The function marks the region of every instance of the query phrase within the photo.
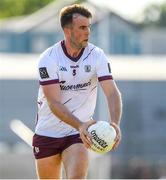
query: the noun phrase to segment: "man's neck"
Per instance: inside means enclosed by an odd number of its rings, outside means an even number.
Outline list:
[[[81,47],[81,49],[75,48],[71,46],[70,42],[69,42],[65,40],[66,41],[64,41],[67,52],[71,57],[77,57],[80,53],[82,49]]]

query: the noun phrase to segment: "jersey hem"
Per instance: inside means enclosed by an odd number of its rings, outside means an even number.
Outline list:
[[[49,134],[43,133],[39,131],[35,131],[34,136],[36,133],[36,135],[45,137],[54,138],[63,138],[74,135],[79,134],[79,132],[77,131],[71,133],[59,134],[58,133],[56,134],[51,133]]]

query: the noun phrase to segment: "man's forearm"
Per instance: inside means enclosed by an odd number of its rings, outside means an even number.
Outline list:
[[[120,92],[115,93],[117,94],[111,95],[110,96],[110,97],[108,101],[109,110],[111,118],[111,122],[113,122],[118,125],[120,124],[121,117],[122,113],[122,103],[121,96]]]
[[[76,129],[79,130],[79,128],[82,124],[82,122],[75,116],[62,104],[59,102],[55,101],[50,103],[49,102],[49,106],[51,110],[54,114],[55,115],[60,119],[66,123],[70,125]]]

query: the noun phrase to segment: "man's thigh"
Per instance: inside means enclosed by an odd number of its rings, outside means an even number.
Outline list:
[[[82,141],[78,133],[74,135],[68,136],[67,137],[57,138],[47,137],[39,135],[34,135],[33,142],[33,146],[34,155],[36,159],[36,164],[38,175],[41,178],[45,178],[55,177],[56,175],[57,179],[60,173],[61,158],[60,154],[74,144],[81,143],[82,145]]]
[[[61,176],[61,158],[60,154],[56,154],[58,155],[55,155],[48,157],[40,159],[37,159],[36,162],[36,166],[37,174],[39,179],[59,179]]]
[[[77,143],[70,146],[62,152],[62,159],[64,166],[64,167],[66,174],[66,178],[73,179],[81,179],[86,178],[88,167],[89,162],[88,151],[86,147],[81,143]]]

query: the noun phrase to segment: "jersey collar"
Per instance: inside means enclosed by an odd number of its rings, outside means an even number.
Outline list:
[[[62,42],[61,40],[61,46],[65,55],[70,59],[75,62],[77,62],[79,60],[83,53],[85,48],[82,48],[82,49],[78,56],[77,57],[73,57],[69,55],[66,49],[65,43],[64,39]]]

